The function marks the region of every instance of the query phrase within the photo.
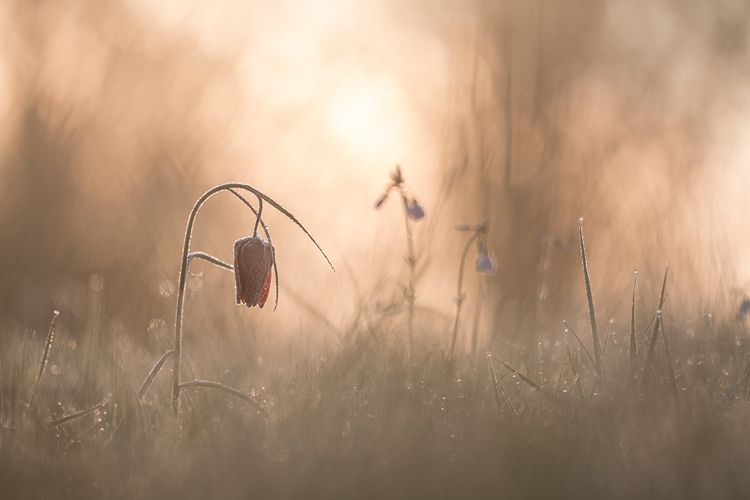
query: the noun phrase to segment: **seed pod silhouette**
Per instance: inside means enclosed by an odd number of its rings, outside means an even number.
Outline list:
[[[234,266],[236,290],[236,300],[237,304],[245,303],[249,308],[258,305],[261,309],[268,298],[271,282],[271,270],[273,262],[273,247],[265,241],[256,236],[238,239],[234,244]]]

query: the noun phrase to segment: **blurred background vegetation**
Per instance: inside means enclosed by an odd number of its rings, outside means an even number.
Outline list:
[[[604,316],[627,321],[632,270],[641,269],[642,294],[655,296],[665,261],[672,263],[674,282],[669,302],[687,323],[735,311],[744,297],[750,270],[745,226],[748,147],[744,138],[748,105],[748,8],[744,2],[601,1],[349,2],[263,2],[7,1],[0,6],[0,272],[0,317],[8,326],[44,330],[55,308],[62,310],[61,327],[73,336],[90,327],[91,294],[100,294],[103,330],[143,341],[153,320],[173,321],[173,291],[186,217],[195,199],[210,186],[229,180],[247,182],[265,191],[298,216],[330,255],[339,272],[332,276],[302,235],[280,217],[267,213],[279,259],[282,296],[278,313],[250,314],[233,306],[232,275],[197,263],[191,283],[193,316],[221,331],[252,327],[272,339],[297,334],[314,310],[327,335],[351,321],[363,303],[384,310],[402,300],[404,242],[400,217],[391,206],[379,214],[372,207],[395,163],[402,163],[408,184],[428,213],[415,234],[421,265],[418,303],[432,315],[426,321],[452,315],[459,256],[464,242],[452,225],[493,216],[491,238],[500,268],[485,288],[482,314],[477,313],[475,276],[470,276],[467,328],[480,329],[483,347],[495,337],[523,343],[532,335],[556,334],[561,320],[586,317],[575,234],[578,216],[585,219],[595,293]],[[229,261],[232,241],[249,233],[253,217],[230,197],[211,201],[199,218],[193,246]]]
[[[747,346],[748,214],[750,97],[749,6],[743,1],[603,0],[348,1],[6,0],[0,3],[0,486],[17,497],[171,498],[431,497],[630,498],[747,497],[749,366]],[[168,362],[143,399],[136,393],[151,368],[171,346],[180,253],[188,214],[196,199],[211,186],[230,181],[251,183],[284,205],[310,230],[337,268],[334,274],[294,224],[265,207],[278,259],[281,296],[277,312],[235,306],[232,274],[196,260],[187,283],[182,380],[214,380],[248,393],[257,406],[215,391],[185,388],[177,421],[171,413]],[[254,217],[235,198],[212,198],[198,216],[192,247],[231,262],[232,242],[251,233]],[[373,208],[397,163],[427,217],[413,222],[417,277],[413,357],[405,353],[408,270],[400,201]],[[497,260],[497,273],[480,278],[467,258],[457,357],[449,354],[460,259],[469,235],[453,226],[492,218],[488,241]],[[577,219],[582,216],[606,374],[596,375],[586,350],[591,340],[577,237]],[[633,333],[640,356],[630,359],[631,289],[634,269],[639,269]],[[670,263],[663,320],[653,324],[666,261]],[[46,336],[54,310],[60,310],[54,342]],[[474,336],[490,357],[467,354]],[[562,319],[578,331],[583,342],[574,342]]]

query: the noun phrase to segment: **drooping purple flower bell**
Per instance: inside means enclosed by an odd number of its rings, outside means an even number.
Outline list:
[[[404,196],[403,200],[404,200],[405,207],[408,217],[414,220],[419,220],[425,217],[425,213],[423,209],[416,200],[412,198],[408,199]]]
[[[477,243],[478,257],[476,263],[476,271],[480,273],[492,275],[496,272],[497,266],[497,262],[493,254],[492,256],[488,249],[481,239]]]
[[[273,262],[273,247],[267,242],[256,236],[238,239],[234,245],[234,266],[236,290],[236,300],[237,304],[245,303],[249,308],[257,305],[262,309],[268,297],[271,283],[271,270]]]

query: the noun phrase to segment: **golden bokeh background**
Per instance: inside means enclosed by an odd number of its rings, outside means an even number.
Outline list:
[[[480,318],[472,311],[464,321],[478,323],[486,346],[494,336],[522,341],[533,331],[557,332],[562,319],[586,318],[577,239],[577,218],[583,217],[595,295],[602,318],[627,321],[633,270],[638,269],[643,297],[655,304],[665,262],[670,261],[669,307],[680,312],[684,325],[704,321],[708,314],[732,316],[750,286],[746,189],[750,186],[748,26],[750,8],[742,1],[703,2],[566,0],[558,2],[332,0],[312,2],[89,0],[37,1],[7,0],[0,5],[0,313],[7,324],[43,329],[57,307],[69,332],[86,327],[89,295],[101,284],[105,298],[106,328],[140,338],[155,319],[174,320],[174,286],[187,216],[195,200],[211,186],[228,181],[247,182],[271,196],[297,216],[326,251],[338,271],[332,274],[305,235],[279,214],[266,210],[279,262],[281,298],[277,313],[235,307],[232,275],[196,262],[189,312],[216,332],[252,323],[265,337],[335,335],[367,307],[383,311],[403,300],[405,242],[402,215],[394,199],[377,212],[373,205],[397,162],[428,216],[414,226],[422,271],[417,292],[421,312],[439,325],[453,313],[459,258],[467,237],[452,226],[493,216],[491,238],[499,265],[497,276],[487,280]],[[249,233],[254,217],[229,195],[210,201],[199,216],[192,247],[231,261],[232,241]],[[472,308],[476,308],[477,277],[471,272],[465,289]]]

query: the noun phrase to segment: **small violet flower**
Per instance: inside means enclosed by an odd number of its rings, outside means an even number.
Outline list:
[[[478,257],[476,263],[476,271],[480,273],[491,275],[495,273],[497,268],[497,262],[495,257],[489,251],[481,239],[478,242]]]
[[[474,236],[477,240],[477,249],[478,255],[475,266],[477,272],[479,273],[491,275],[495,273],[497,269],[497,260],[493,253],[489,248],[486,237],[491,221],[489,217],[475,224],[462,223],[455,226],[456,230],[464,232],[475,232]]]
[[[378,209],[384,204],[392,190],[396,190],[401,196],[403,200],[406,214],[409,219],[415,220],[422,220],[425,216],[425,212],[423,208],[418,202],[414,196],[409,193],[404,184],[404,179],[400,165],[397,165],[394,171],[390,173],[391,182],[387,185],[385,190],[377,200],[374,207]]]
[[[406,212],[409,218],[415,220],[419,220],[425,217],[425,213],[422,207],[418,203],[416,199],[407,199],[404,195],[403,199],[405,207]]]

